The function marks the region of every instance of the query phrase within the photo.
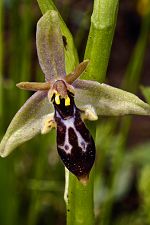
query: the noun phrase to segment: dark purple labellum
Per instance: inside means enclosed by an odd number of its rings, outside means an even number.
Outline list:
[[[70,99],[70,103],[67,107],[65,104],[65,100],[64,98],[60,98],[60,104],[56,104],[55,99],[55,94],[53,95],[52,100],[55,110],[55,116],[54,114],[55,121],[57,125],[57,149],[60,156],[63,162],[67,169],[75,175],[76,175],[79,180],[87,180],[88,178],[89,173],[94,163],[95,159],[95,144],[93,139],[81,118],[81,112],[76,106],[74,102],[74,95],[70,92],[68,90],[67,94]]]

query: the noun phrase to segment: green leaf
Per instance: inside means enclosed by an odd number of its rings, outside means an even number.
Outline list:
[[[60,27],[60,23],[59,19],[58,14],[57,12],[53,10],[49,10],[43,17],[41,17],[37,24],[36,40],[37,50],[40,65],[45,75],[46,79],[46,81],[50,81],[56,79],[60,77],[64,78],[66,74],[65,71],[65,59],[63,41],[61,32]]]
[[[75,92],[75,99],[77,107],[82,108],[87,105],[91,105],[95,108],[97,115],[106,116],[119,116],[131,114],[142,115],[150,115],[150,106],[146,103],[141,100],[135,95],[131,93],[122,90],[105,84],[101,84],[95,81],[78,80],[74,82],[74,86],[76,87]]]
[[[17,147],[21,144],[28,140],[29,140],[39,133],[40,133],[42,127],[42,123],[43,119],[45,116],[53,111],[52,105],[49,102],[47,96],[47,91],[38,91],[29,98],[28,100],[17,113],[10,124],[0,144],[0,153],[1,157],[5,157]]]

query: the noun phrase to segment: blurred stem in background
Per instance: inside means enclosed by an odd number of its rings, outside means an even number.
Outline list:
[[[15,177],[14,171],[12,167],[12,157],[11,157],[5,161],[2,159],[0,159],[0,191],[1,195],[0,214],[0,223],[4,225],[14,225],[17,223],[18,217],[18,200],[16,192],[16,182],[14,181]],[[4,82],[5,77],[4,76],[4,61],[8,48],[6,48],[4,40],[5,40],[3,35],[5,31],[4,28],[4,9],[5,5],[3,4],[6,3],[2,0],[0,2],[0,136],[2,136],[4,131],[6,122],[8,119],[10,112],[10,110],[8,110],[8,104],[4,111],[4,104],[7,98],[7,92],[4,93],[5,89]]]
[[[18,77],[18,81],[20,82],[21,81],[29,80],[31,75],[30,76],[31,66],[31,52],[32,48],[31,35],[31,29],[33,21],[31,8],[32,4],[32,1],[30,0],[26,0],[21,6],[21,23],[22,25],[20,31],[20,45],[24,47],[23,48],[21,52],[20,65],[20,73]],[[29,94],[27,91],[20,91],[20,106],[22,106]]]
[[[20,97],[20,103],[17,107],[22,105],[25,101],[26,100],[29,93],[24,91],[21,91],[17,89],[15,84],[21,81],[29,80],[31,75],[30,76],[31,68],[31,39],[32,41],[31,34],[32,18],[31,7],[31,3],[33,3],[29,0],[25,1],[21,3],[21,2],[17,0],[13,0],[13,3],[11,3],[11,26],[12,32],[10,38],[10,52],[13,56],[10,60],[9,76],[9,80],[11,84],[10,87],[11,96],[10,97],[10,104],[12,105],[12,109],[14,109],[14,113],[16,112],[17,108],[14,107],[13,100],[18,93],[19,93]],[[20,10],[15,10],[18,9]]]
[[[21,19],[20,10],[16,10],[21,8],[20,7],[20,2],[17,0],[12,0],[9,5],[10,18],[9,23],[10,29],[10,33],[8,41],[8,54],[11,56],[9,60],[8,73],[7,77],[6,78],[6,88],[5,93],[6,99],[5,108],[9,105],[11,109],[10,113],[5,116],[8,116],[8,121],[10,121],[12,117],[16,112],[19,106],[18,104],[14,104],[14,99],[18,99],[18,93],[20,96],[20,94],[17,89],[15,84],[18,82],[20,76],[20,72],[21,56],[22,52],[24,49],[23,45],[21,48],[21,39],[20,40],[21,32],[20,33],[22,24],[21,23]]]
[[[2,78],[3,70],[2,64],[3,58],[3,48],[2,50],[3,46],[2,44],[3,40],[3,1],[1,0],[0,3],[0,122],[1,120],[0,127],[1,132],[2,130],[2,125],[3,127],[2,123],[3,119],[2,121],[3,113],[3,76]]]
[[[21,79],[27,80],[29,77],[29,72],[31,60],[27,52],[31,50],[29,46],[29,40],[31,40],[31,36],[29,37],[30,24],[32,24],[31,17],[29,14],[29,10],[31,13],[31,4],[29,7],[29,1],[23,2],[19,0],[13,0],[9,2],[4,1],[0,1],[0,121],[0,135],[4,129],[5,130],[10,121],[10,120],[16,111],[19,107],[19,97],[23,104],[26,97],[21,97],[21,95],[25,96],[28,93],[19,92],[15,85]],[[18,210],[21,199],[19,197],[17,191],[17,178],[15,168],[16,162],[18,165],[18,157],[11,156],[6,160],[0,158],[0,179],[1,183],[0,188],[1,197],[0,214],[0,223],[4,225],[12,225],[17,224],[20,218],[19,217]],[[2,32],[5,33],[5,41],[2,42]],[[4,16],[6,16],[7,20],[5,20],[5,26],[3,24]],[[2,69],[2,59],[4,66]],[[6,99],[1,99],[3,95]],[[3,11],[5,7],[5,13],[4,15]],[[3,26],[6,30],[2,30]],[[4,68],[4,72],[2,71]],[[2,92],[4,92],[2,96]],[[2,105],[4,102],[4,106]],[[3,118],[2,116],[3,111]]]
[[[54,137],[54,132],[50,132],[52,133],[42,137],[41,136],[39,142],[39,146],[38,153],[36,158],[35,165],[33,175],[34,178],[37,182],[38,184],[38,181],[43,179],[47,166],[48,162],[48,154],[49,146],[54,146],[55,136]],[[31,190],[31,196],[29,209],[27,221],[27,225],[34,225],[38,223],[38,221],[42,206],[41,202],[42,200],[41,196],[43,192],[41,192],[35,189],[36,190]],[[49,221],[50,219],[52,215],[53,214],[49,213]],[[36,148],[37,146],[37,144],[36,144],[32,147]],[[50,182],[51,182],[54,180],[52,176]],[[42,145],[42,149],[41,147]]]
[[[132,120],[132,117],[127,116],[129,117],[126,117],[122,118],[120,126],[120,130],[118,134],[118,142],[115,149],[114,150],[112,162],[112,171],[110,180],[111,182],[111,186],[109,192],[107,196],[107,199],[102,207],[103,209],[103,215],[99,223],[101,225],[109,225],[111,220],[111,215],[113,204],[115,199],[116,185],[118,185],[118,177],[120,174],[120,169],[124,159],[125,154],[124,156],[126,145],[126,143],[128,135]],[[122,86],[122,88],[128,91],[135,93],[137,90],[139,84],[141,72],[144,60],[144,56],[148,39],[150,23],[150,19],[149,15],[145,15],[143,18],[141,30],[140,34],[129,63],[125,75]],[[112,124],[112,128],[115,128],[117,120],[113,120],[111,126]]]
[[[88,7],[86,11],[82,17],[82,19],[80,25],[74,38],[76,47],[77,47],[78,50],[82,44],[83,41],[86,34],[86,31],[90,25],[90,21],[89,20],[91,11],[91,7]]]

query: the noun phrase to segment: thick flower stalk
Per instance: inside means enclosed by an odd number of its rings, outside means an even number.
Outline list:
[[[65,67],[64,46],[63,40],[60,28],[60,23],[58,14],[55,10],[50,10],[40,19],[37,25],[36,42],[39,61],[42,70],[45,76],[45,82],[43,83],[23,82],[16,85],[22,89],[36,91],[16,114],[6,132],[0,144],[0,155],[4,157],[10,154],[16,147],[40,133],[44,134],[50,132],[52,128],[56,128],[57,132],[57,147],[58,153],[65,166],[71,172],[84,184],[88,181],[88,177],[95,160],[95,145],[93,139],[84,123],[84,119],[93,120],[97,120],[99,116],[120,116],[129,114],[146,115],[150,115],[150,106],[131,93],[103,84],[93,81],[80,80],[79,77],[86,68],[90,62],[88,59],[79,64],[72,73],[66,75]]]

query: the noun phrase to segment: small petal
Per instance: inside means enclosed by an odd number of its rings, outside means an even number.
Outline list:
[[[50,10],[44,14],[40,19],[37,24],[36,40],[37,50],[40,65],[45,75],[46,81],[50,81],[58,78],[59,77],[65,77],[65,62],[64,49],[62,36],[60,28],[60,24],[59,17],[57,12],[53,10]]]
[[[131,93],[122,90],[105,84],[101,84],[95,81],[79,80],[78,80],[73,83],[73,85],[75,88],[75,98],[76,104],[78,108],[82,108],[86,105],[91,105],[95,108],[97,115],[108,116],[120,116],[129,114],[144,115],[150,115],[150,105],[149,105],[141,100],[135,95]]]
[[[80,75],[84,72],[87,67],[89,63],[89,62],[88,58],[87,60],[85,60],[76,66],[75,70],[71,73],[66,76],[65,79],[67,83],[72,84],[76,79],[77,81],[77,77],[78,79]]]
[[[21,144],[28,140],[29,140],[39,133],[42,127],[42,121],[45,116],[53,111],[53,107],[50,104],[47,97],[47,91],[38,91],[30,97],[27,101],[17,113],[10,124],[0,144],[0,156],[5,157],[17,147]]]
[[[36,91],[40,90],[41,91],[49,90],[51,86],[49,82],[42,82],[44,83],[40,82],[21,82],[15,85],[17,86],[17,87],[24,90]]]

